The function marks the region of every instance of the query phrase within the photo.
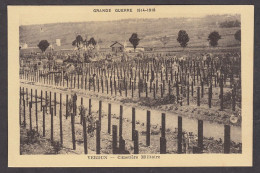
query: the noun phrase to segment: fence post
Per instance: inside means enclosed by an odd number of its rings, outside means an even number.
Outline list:
[[[127,85],[127,81],[125,81],[125,97],[127,97],[127,92],[128,90]]]
[[[160,137],[160,154],[166,154],[166,138]]]
[[[37,88],[35,91],[35,108],[36,122],[36,129],[38,133],[38,115],[37,102]]]
[[[217,78],[218,77],[214,76],[214,82],[215,88],[217,85]]]
[[[81,80],[81,89],[83,89],[84,80],[83,75],[82,73]]]
[[[117,146],[117,127],[118,126],[114,125],[112,127],[112,150],[113,154],[116,154]]]
[[[140,99],[141,95],[140,86],[140,81],[139,79],[138,86],[138,96]]]
[[[31,112],[32,106],[32,102],[29,102],[29,111],[30,125],[30,131],[32,131],[32,121]]]
[[[45,137],[45,111],[47,108],[47,106],[44,106],[43,109],[43,137]]]
[[[178,116],[178,137],[177,135],[178,141],[178,154],[181,154],[182,152],[182,117],[180,116]]]
[[[31,105],[33,101],[33,90],[31,88]],[[31,106],[32,108],[32,105]]]
[[[73,75],[71,75],[70,80],[70,85],[72,89],[73,78]]]
[[[108,132],[110,135],[111,131],[111,105],[109,102],[108,107]]]
[[[147,118],[146,133],[146,145],[149,146],[150,146],[150,111],[147,111]]]
[[[111,95],[113,95],[113,84],[110,76],[110,83]]]
[[[153,91],[154,99],[156,99],[156,87],[154,82],[153,87]]]
[[[156,80],[156,95],[158,91],[158,80]]]
[[[177,81],[176,86],[176,90],[177,100],[177,104],[179,101],[179,85]]]
[[[162,123],[161,127],[161,131],[160,144],[160,154],[165,154],[166,152],[166,144],[165,129],[166,120],[165,117],[165,113],[162,113],[162,117],[161,122],[162,120],[161,124]]]
[[[134,140],[134,136],[135,126],[135,108],[132,108],[132,140]]]
[[[86,119],[85,114],[81,116],[83,116],[83,131],[84,145],[84,153],[87,154],[88,153],[87,146],[87,139],[86,124]]]
[[[54,114],[56,117],[56,92],[54,92]]]
[[[23,86],[23,91],[22,89],[23,95],[22,100],[26,100],[24,99],[25,95],[25,91]]]
[[[168,91],[169,89],[168,93],[169,91],[169,97],[171,94],[171,85],[169,80],[168,85]]]
[[[51,108],[51,142],[53,142],[53,108]]]
[[[103,80],[103,76],[101,79],[101,83],[102,93],[104,93]]]
[[[23,98],[23,108],[24,122],[24,127],[26,127],[26,120],[25,107],[25,100]]]
[[[121,97],[122,95],[122,91],[121,82],[120,85],[118,81],[119,87],[119,91]]]
[[[192,80],[191,90],[193,91],[191,91],[192,95],[193,98],[194,92],[194,84]]]
[[[42,105],[43,107],[42,103],[43,91],[41,89],[41,112],[42,110]]]
[[[189,105],[190,89],[189,84],[188,82],[187,89],[187,105]]]
[[[146,81],[145,83],[145,87],[146,95],[146,99],[148,96],[148,89]]]
[[[77,149],[76,148],[75,136],[75,132],[74,121],[74,115],[75,114],[71,113],[71,123],[72,137],[73,150]]]
[[[209,88],[208,95],[208,100],[209,108],[211,108],[212,92],[212,85],[211,83]]]
[[[72,88],[75,88],[76,84],[76,79],[75,75],[73,79],[74,83],[74,87]]]
[[[222,111],[223,109],[223,76],[221,76],[220,83],[220,105]]]
[[[66,120],[68,116],[68,95],[66,93]]]
[[[83,97],[81,97],[81,104],[80,117],[80,124],[82,124],[83,119],[82,115],[83,117],[82,113],[83,105]]]
[[[77,80],[78,82],[77,81],[78,85],[78,90],[79,88],[79,73],[78,76]]]
[[[61,79],[62,85],[64,88],[64,75],[62,71],[61,75]]]
[[[77,114],[77,97],[76,92],[73,96],[73,110],[74,116],[78,115]],[[74,118],[74,124],[75,122],[75,117]]]
[[[132,99],[134,96],[134,86],[133,81],[131,85],[132,95]]]
[[[198,87],[197,90],[197,106],[200,106],[200,87]]]
[[[45,100],[46,112],[47,114],[47,106],[48,98],[47,91],[45,91]]]
[[[115,96],[117,96],[117,87],[115,79],[114,80],[114,84]]]
[[[101,127],[100,126],[101,123],[102,122],[98,121],[96,123],[96,154],[100,154],[100,131]]]
[[[201,98],[205,97],[204,96],[204,83],[205,82],[201,81]]]
[[[49,108],[50,112],[51,110],[51,105],[52,107],[51,102],[51,91],[50,94],[50,98],[49,105],[50,103]]]
[[[60,109],[59,113],[60,117],[59,116],[60,122],[60,137],[61,147],[63,144],[63,136],[62,123],[62,94],[60,94]]]
[[[161,98],[163,98],[163,89],[162,84],[160,84],[161,90]]]
[[[107,92],[108,95],[109,91],[108,80],[106,79]]]
[[[101,125],[102,113],[102,101],[99,101],[99,119],[100,127],[101,129]]]
[[[119,137],[123,136],[122,135],[122,131],[123,119],[123,107],[124,106],[120,105],[120,111],[119,124]]]
[[[89,115],[91,115],[91,107],[92,107],[91,103],[91,99],[89,99]]]
[[[123,153],[125,150],[125,141],[122,136],[119,136],[119,153],[122,154],[123,154]]]
[[[134,154],[139,154],[139,136],[138,138],[139,134],[138,136],[138,131],[136,130],[134,130]]]
[[[87,90],[87,75],[85,78],[85,90]]]
[[[202,153],[203,151],[203,121],[202,120],[198,120],[198,143],[199,153]]]
[[[225,125],[224,128],[224,153],[228,153],[226,154],[230,153],[230,126],[229,125]]]
[[[162,113],[161,122],[162,123],[161,126],[162,126],[161,129],[161,137],[165,138],[165,132],[166,126],[165,128],[166,122],[166,118],[165,120],[166,116],[165,118],[165,113]]]
[[[28,107],[28,88],[26,88],[26,104]]]
[[[163,94],[165,91],[165,80],[163,80]]]

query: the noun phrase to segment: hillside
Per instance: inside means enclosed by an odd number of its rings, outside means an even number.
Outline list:
[[[164,45],[160,42],[159,38],[166,35],[170,37],[170,40],[166,47],[180,47],[176,40],[179,29],[186,30],[190,38],[190,42],[188,43],[188,47],[207,47],[208,45],[207,38],[209,33],[215,30],[219,32],[222,38],[219,42],[219,46],[226,47],[238,46],[239,44],[234,38],[234,33],[241,27],[227,28],[220,28],[219,23],[232,20],[240,20],[240,15],[215,15],[213,16],[207,16],[203,18],[170,18],[148,19],[129,19],[109,21],[98,21],[74,23],[59,23],[39,25],[32,25],[20,26],[20,43],[27,43],[29,47],[36,47],[40,40],[45,39],[54,44],[56,39],[61,39],[62,48],[73,48],[71,44],[75,38],[76,34],[80,34],[84,38],[94,37],[99,43],[100,47],[107,48],[115,41],[119,41],[123,44],[126,40],[127,45],[131,45],[128,40],[133,32],[137,32],[139,37],[141,40],[139,46],[144,47],[161,47]]]

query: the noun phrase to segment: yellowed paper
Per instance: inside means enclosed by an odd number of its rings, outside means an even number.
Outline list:
[[[192,166],[196,167],[207,166],[252,166],[253,119],[253,42],[254,6],[242,5],[238,6],[234,5],[220,6],[210,5],[196,6],[198,5],[178,6],[170,5],[166,6],[162,5],[154,5],[150,6],[8,6],[8,166],[11,167],[181,167]],[[225,154],[221,153],[215,154],[211,153],[205,154],[155,154],[151,153],[134,155],[133,153],[129,155],[107,154],[102,153],[99,155],[92,153],[87,155],[81,154],[36,155],[20,155],[20,148],[19,106],[19,47],[21,43],[19,39],[19,26],[36,25],[42,26],[49,23],[84,22],[98,21],[100,22],[131,19],[137,21],[143,19],[176,18],[184,18],[192,21],[207,15],[240,15],[241,21],[241,72],[242,76],[241,83],[242,92],[241,111],[242,118],[241,129],[242,153],[234,154]],[[140,36],[146,33],[140,33],[136,27],[133,32],[137,32]],[[122,32],[123,26],[118,26],[117,32]],[[154,30],[147,25],[147,30]],[[164,30],[159,35],[164,36]],[[173,33],[176,38],[178,33]],[[127,33],[129,38],[131,33]],[[215,30],[212,27],[210,31]],[[72,51],[74,46],[71,46]]]

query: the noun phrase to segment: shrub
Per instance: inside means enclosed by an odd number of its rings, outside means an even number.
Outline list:
[[[27,133],[26,143],[29,144],[33,144],[39,141],[38,137],[39,139],[39,134],[36,130],[32,129],[33,130],[28,130]]]

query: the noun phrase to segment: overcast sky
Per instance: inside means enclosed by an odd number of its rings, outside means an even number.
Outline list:
[[[214,8],[211,6],[18,6],[16,11],[18,12],[20,25],[44,24],[51,23],[75,22],[92,21],[100,21],[115,20],[131,18],[162,18],[185,17],[202,17],[207,15],[218,14],[236,14],[240,12],[236,8],[232,11],[230,11],[230,7],[226,6],[214,6]],[[138,7],[143,9],[151,8],[155,8],[156,12],[137,12]],[[128,12],[115,12],[115,9],[121,9],[123,8],[130,8],[134,11],[132,13]],[[111,9],[111,13],[101,12],[93,12],[94,9]]]

